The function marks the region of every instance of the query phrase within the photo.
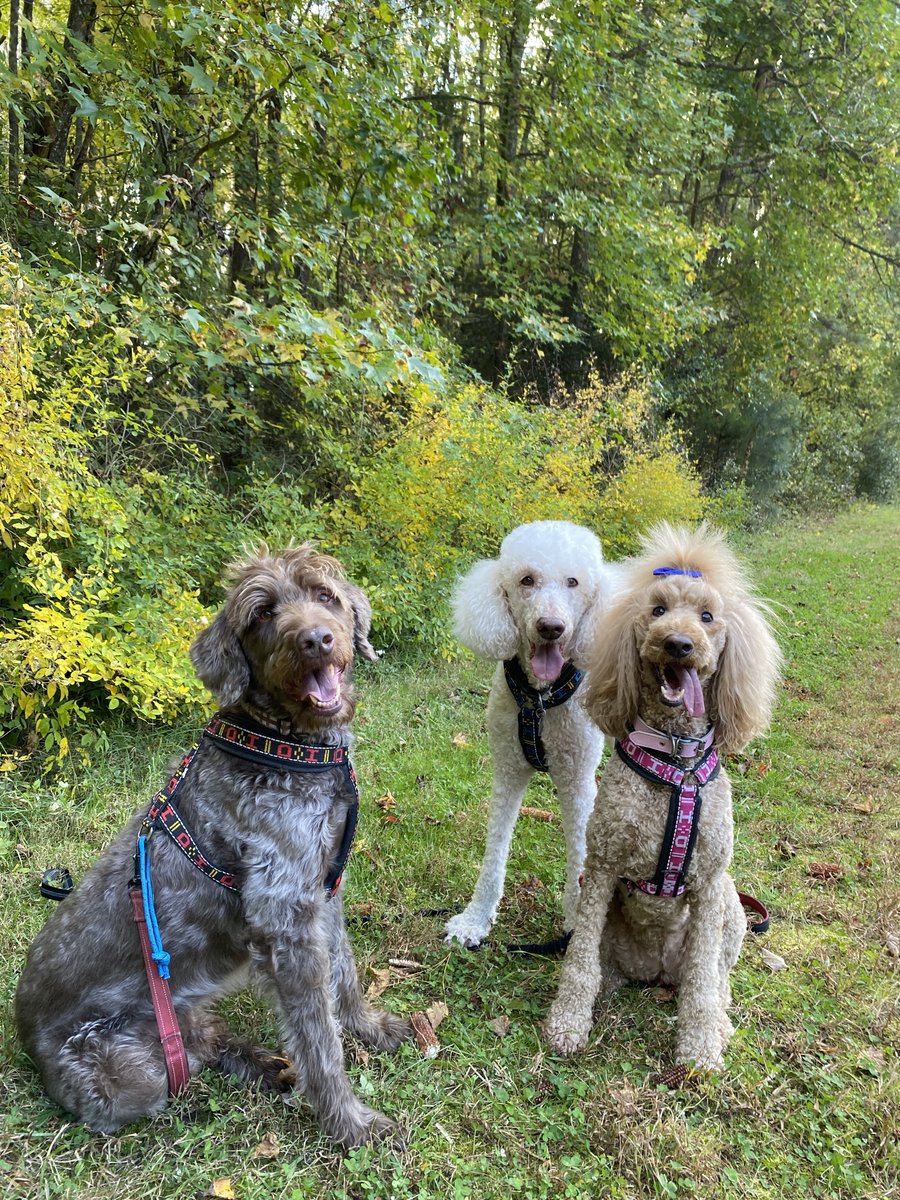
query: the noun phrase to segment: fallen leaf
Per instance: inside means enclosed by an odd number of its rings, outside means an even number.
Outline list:
[[[448,1006],[444,1002],[438,1001],[425,1010],[425,1014],[431,1025],[433,1030],[436,1030],[440,1024],[449,1014]]]
[[[896,958],[900,958],[900,935],[890,932],[885,935],[885,942],[888,950],[891,955]]]
[[[873,804],[871,798],[868,797],[863,800],[853,805],[853,810],[859,813],[868,815],[872,813],[873,809]]]
[[[500,1038],[505,1037],[509,1031],[510,1021],[507,1016],[500,1016],[488,1022],[489,1028]]]
[[[221,1178],[214,1181],[207,1192],[205,1196],[217,1198],[217,1200],[235,1200],[235,1195],[230,1178]]]
[[[414,960],[398,958],[393,958],[388,960],[389,966],[406,970],[422,970],[422,964]]]
[[[760,953],[764,963],[773,974],[786,968],[787,964],[785,960],[771,951],[765,948],[761,948]]]
[[[400,823],[400,817],[394,814],[385,812],[383,815],[383,821],[386,823]]]
[[[396,806],[396,799],[390,791],[387,791],[375,800],[376,807],[377,806],[384,811],[392,809]]]
[[[670,986],[659,986],[654,990],[653,997],[656,1002],[661,1003],[668,1003],[675,999],[677,994],[677,990]]]
[[[390,968],[378,969],[369,967],[370,971],[374,978],[366,993],[367,999],[374,999],[380,996],[389,986],[391,973]]]
[[[467,746],[469,744],[467,735],[462,732],[458,732],[451,740],[451,745],[457,747]]]
[[[521,815],[544,821],[553,821],[555,818],[555,814],[548,810],[541,809],[525,806],[520,809]]]
[[[783,857],[792,859],[796,854],[796,849],[789,841],[782,839],[775,843],[774,849]]]
[[[436,1058],[440,1050],[440,1045],[433,1028],[427,1016],[423,1013],[415,1013],[410,1016],[410,1022],[414,1032],[416,1044],[424,1057],[431,1059]]]
[[[272,1159],[277,1158],[281,1152],[280,1142],[277,1134],[273,1132],[269,1132],[264,1135],[262,1140],[257,1146],[253,1153],[253,1158]]]
[[[839,863],[810,863],[807,868],[807,872],[811,877],[821,879],[828,879],[840,877],[844,874],[844,869]]]

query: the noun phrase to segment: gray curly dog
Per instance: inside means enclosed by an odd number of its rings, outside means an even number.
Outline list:
[[[231,568],[231,589],[221,612],[193,643],[191,657],[199,677],[218,697],[221,719],[234,728],[264,729],[300,754],[312,745],[338,748],[343,766],[292,771],[238,756],[206,736],[178,789],[178,811],[206,858],[232,877],[239,892],[209,880],[163,829],[152,838],[152,884],[162,937],[171,954],[171,991],[191,1075],[208,1065],[277,1091],[304,1094],[324,1132],[348,1147],[394,1135],[394,1122],[364,1105],[353,1092],[343,1065],[340,1026],[375,1048],[394,1051],[410,1032],[407,1022],[364,1001],[345,927],[339,889],[330,897],[324,882],[355,812],[356,795],[348,756],[354,700],[350,681],[354,652],[374,660],[368,636],[372,610],[362,592],[346,580],[339,562],[304,546],[273,554],[266,547]],[[127,889],[144,811],[130,821],[34,940],[17,990],[16,1015],[22,1042],[41,1073],[49,1095],[91,1129],[108,1132],[164,1109],[170,1086]],[[279,1014],[287,1061],[233,1036],[211,1007],[220,998],[245,986],[251,973]]]

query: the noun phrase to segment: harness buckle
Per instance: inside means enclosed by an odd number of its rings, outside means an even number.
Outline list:
[[[672,735],[673,757],[676,757],[683,761],[688,758],[696,758],[700,752],[702,743],[699,739],[693,738],[682,738]]]

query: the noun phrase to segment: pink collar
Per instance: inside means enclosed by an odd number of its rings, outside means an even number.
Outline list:
[[[633,730],[628,735],[632,743],[642,748],[652,750],[680,759],[697,758],[712,746],[715,739],[715,730],[712,725],[701,738],[679,737],[654,729],[640,718],[636,717]]]

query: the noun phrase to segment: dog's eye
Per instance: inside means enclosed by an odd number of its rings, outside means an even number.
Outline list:
[[[578,586],[578,579],[570,576],[567,580],[567,587],[574,588]]]
[[[272,619],[275,614],[274,606],[262,606],[255,611],[254,616],[254,620],[258,622],[266,622]]]
[[[663,605],[658,605],[653,608],[652,612],[652,616],[657,618],[662,616],[666,614],[667,608]]]
[[[328,588],[321,588],[317,597],[318,602],[322,604],[332,604],[335,600],[335,596]]]
[[[525,575],[519,581],[521,586],[528,587],[533,586],[535,582],[533,576],[529,575]]]
[[[701,621],[705,623],[709,623],[713,622],[714,618],[712,613],[706,610],[701,613]]]

